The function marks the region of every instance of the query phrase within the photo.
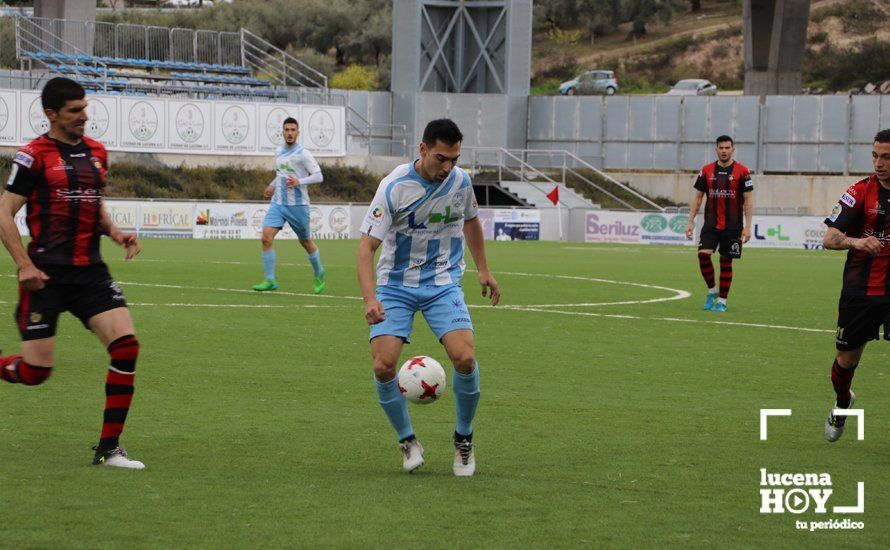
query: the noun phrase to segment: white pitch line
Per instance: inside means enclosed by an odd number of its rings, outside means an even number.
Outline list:
[[[190,286],[166,284],[145,283],[118,281],[120,285],[136,286],[188,290],[203,290],[240,293],[259,295],[260,293],[253,290],[210,287]],[[278,290],[265,294],[270,295],[277,295],[333,299],[361,300],[361,297],[329,295],[306,293],[299,293]]]
[[[684,290],[671,288],[662,286],[631,282],[578,276],[537,274],[516,272],[498,272],[501,274],[519,276],[532,276],[553,278],[571,280],[577,280],[627,286],[667,291],[675,294],[673,296],[643,300],[638,300],[614,302],[585,303],[571,304],[532,304],[525,306],[519,306],[505,305],[503,309],[513,309],[527,307],[547,308],[552,307],[586,307],[620,305],[634,305],[665,302],[685,299],[690,297],[691,293]]]
[[[750,323],[726,321],[672,318],[674,317],[646,317],[631,315],[604,314],[587,312],[563,311],[531,307],[514,307],[510,310],[517,311],[523,311],[558,314],[563,315],[639,320],[648,320],[702,324],[708,324],[758,328],[764,328],[797,331],[819,333],[835,333],[835,330],[788,326],[784,325],[774,325],[758,323]],[[482,306],[472,306],[475,307],[484,307]]]

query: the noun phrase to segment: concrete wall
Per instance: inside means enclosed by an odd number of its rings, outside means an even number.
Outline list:
[[[755,208],[779,208],[788,210],[806,207],[810,215],[828,214],[847,187],[859,180],[860,176],[772,175],[754,175],[755,189]],[[638,191],[652,197],[662,197],[681,204],[688,205],[692,192],[692,186],[696,174],[686,173],[679,174],[627,173],[613,173],[619,181],[625,182]]]

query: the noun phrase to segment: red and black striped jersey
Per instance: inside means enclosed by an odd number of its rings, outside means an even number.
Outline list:
[[[740,163],[734,162],[725,168],[714,162],[703,167],[700,172],[694,184],[695,189],[706,194],[704,229],[724,230],[741,232],[744,224],[744,193],[753,191],[753,181],[747,168]]]
[[[890,238],[890,189],[884,188],[873,174],[848,188],[825,221],[826,225],[836,228],[852,238],[876,237],[882,244],[878,256],[872,256],[864,251],[849,249],[844,269],[842,295],[851,295],[890,298]]]
[[[32,240],[28,247],[28,254],[36,265],[88,265],[101,263],[99,244],[102,233],[101,220],[102,197],[108,165],[106,149],[102,144],[85,136],[78,145],[72,146],[53,139],[44,134],[27,144],[15,154],[12,172],[7,183],[7,191],[26,197],[26,221]]]

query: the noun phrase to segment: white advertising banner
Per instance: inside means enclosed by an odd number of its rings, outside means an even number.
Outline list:
[[[259,140],[258,147],[260,152],[273,152],[283,144],[283,137],[282,133],[284,120],[291,117],[299,121],[301,116],[301,109],[299,105],[283,104],[260,104],[258,108]],[[305,142],[305,138],[301,140]]]
[[[15,145],[17,142],[16,130],[18,125],[15,120],[19,111],[17,95],[13,92],[5,91],[0,91],[0,144],[7,145]]]
[[[127,231],[137,231],[139,224],[139,214],[140,202],[136,201],[104,200],[104,204],[105,208],[113,222],[116,225],[122,230]]]
[[[695,238],[689,241],[685,237],[685,227],[688,221],[688,215],[632,212],[618,212],[600,210],[586,212],[585,242],[595,242],[697,245],[698,233],[702,224],[701,216],[697,221]],[[757,216],[753,216],[753,226],[751,240],[744,247],[765,248],[786,248],[821,249],[825,232],[824,217],[818,216],[795,217],[791,216]]]
[[[299,120],[301,128],[300,143],[317,157],[342,156],[346,154],[345,106],[331,106],[199,100],[100,95],[88,94],[87,135],[100,141],[112,151],[191,153],[196,154],[256,155],[273,152],[282,142],[282,123],[289,115]],[[21,146],[47,131],[50,125],[43,112],[39,92],[0,89],[0,145]]]
[[[195,203],[163,202],[143,202],[140,207],[139,225],[138,232],[141,237],[166,238],[193,238],[193,223],[196,207]]]
[[[118,104],[116,98],[108,96],[89,96],[87,108],[88,119],[85,134],[91,138],[100,141],[107,148],[111,149],[118,146],[118,133],[117,122],[119,118],[117,111]]]
[[[637,212],[617,212],[601,210],[603,211],[588,211],[585,216],[585,242],[594,242],[625,243],[639,244],[644,242],[642,238],[641,215]]]
[[[350,220],[350,210],[347,206],[331,205],[314,205],[310,207],[310,224],[311,238],[320,240],[349,239]]]
[[[217,102],[214,105],[214,148],[218,151],[243,152],[251,152],[256,151],[256,106],[252,104],[244,104]]]
[[[183,151],[208,152],[212,150],[212,133],[211,129],[212,111],[212,105],[209,101],[190,100],[186,101],[176,100],[169,100],[167,103],[168,117],[171,122],[168,126],[168,133],[167,144],[169,149]]]
[[[164,100],[120,98],[120,109],[121,147],[129,149],[136,149],[142,152],[149,150],[162,150],[166,148],[165,130],[166,114],[166,106]]]
[[[197,203],[193,234],[194,238],[203,239],[241,239],[256,238],[251,223],[251,209],[253,205],[245,203]]]
[[[321,156],[336,155],[338,151],[345,151],[345,110],[337,107],[311,106],[302,106],[300,126],[301,130],[301,143],[313,153]]]
[[[19,92],[19,134],[20,144],[23,145],[49,130],[49,122],[44,114],[39,92]]]

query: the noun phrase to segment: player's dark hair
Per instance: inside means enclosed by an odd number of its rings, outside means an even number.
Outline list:
[[[299,129],[299,124],[297,120],[295,118],[291,117],[286,117],[288,118],[284,119],[282,127],[288,124],[295,124]]]
[[[734,142],[732,138],[730,136],[726,135],[721,135],[716,139],[715,144],[718,145],[723,142],[730,142],[730,144],[734,146]]]
[[[43,109],[49,109],[54,111],[58,111],[62,109],[68,101],[85,99],[85,89],[77,82],[68,78],[60,77],[56,77],[48,81],[41,93],[41,101]]]
[[[875,136],[874,141],[880,143],[890,143],[890,128],[879,131]]]
[[[422,141],[430,147],[434,146],[437,140],[450,146],[463,141],[463,136],[457,125],[452,120],[443,118],[430,121],[423,132]]]

